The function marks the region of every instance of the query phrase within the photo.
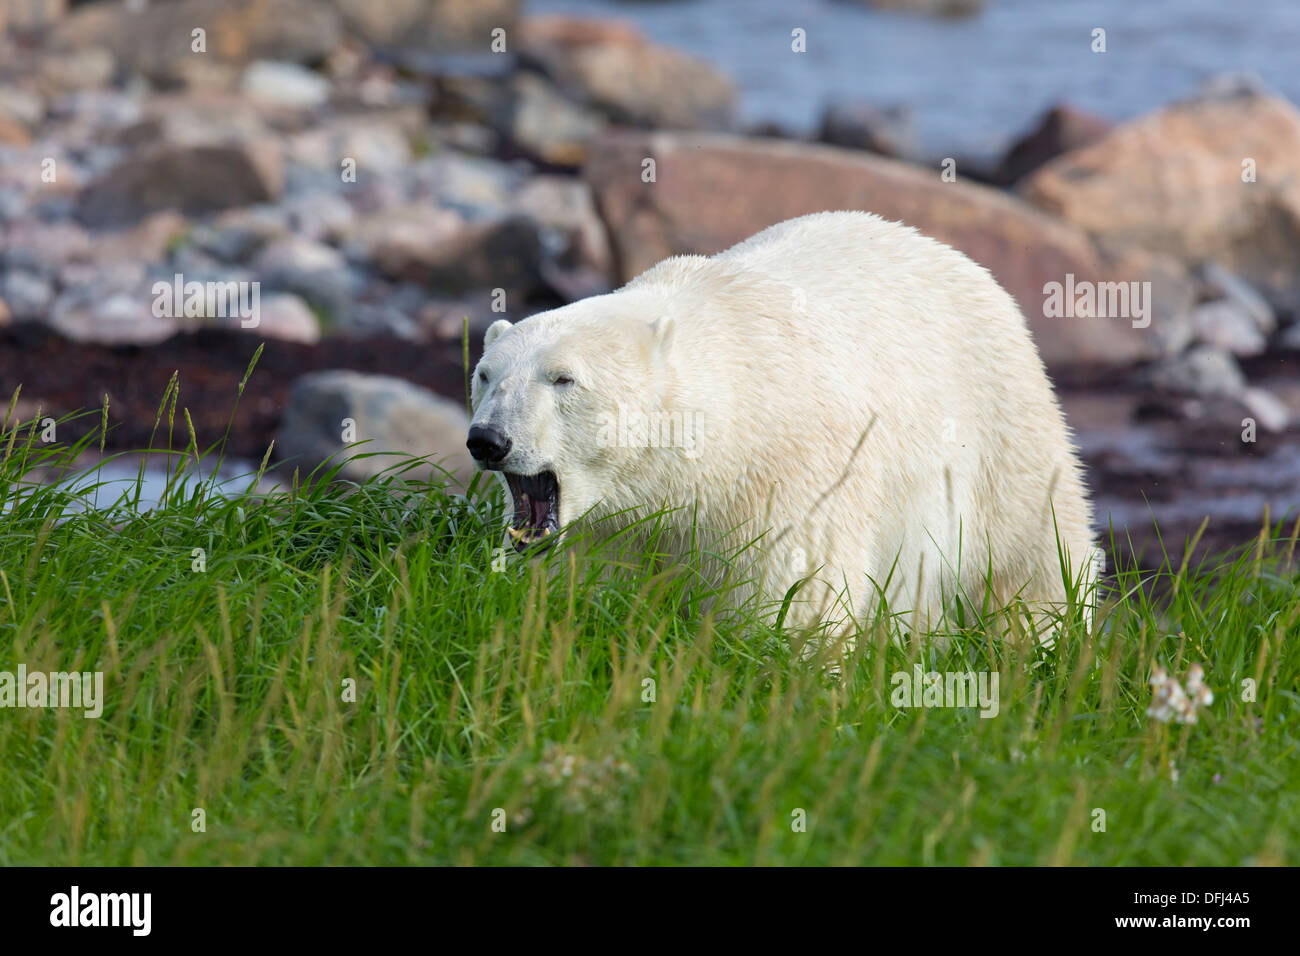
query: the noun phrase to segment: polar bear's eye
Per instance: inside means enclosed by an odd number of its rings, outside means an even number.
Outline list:
[[[570,376],[561,372],[552,379],[552,384],[558,387],[569,386],[574,385],[574,379]]]
[[[478,375],[479,381],[486,384],[488,380],[488,376],[486,371],[481,370]]]

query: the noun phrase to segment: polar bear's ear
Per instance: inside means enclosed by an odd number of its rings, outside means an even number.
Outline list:
[[[511,328],[511,323],[503,318],[492,323],[486,331],[484,339],[484,350],[488,349],[500,336]]]

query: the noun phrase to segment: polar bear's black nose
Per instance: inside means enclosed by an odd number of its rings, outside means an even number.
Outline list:
[[[466,445],[472,456],[482,464],[491,464],[501,461],[509,452],[512,446],[511,440],[498,430],[489,426],[474,425],[470,428]]]

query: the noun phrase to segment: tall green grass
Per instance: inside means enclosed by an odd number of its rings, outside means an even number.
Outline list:
[[[1235,554],[1192,566],[1175,547],[1156,573],[1123,566],[1112,575],[1095,636],[1069,625],[1050,649],[1001,631],[988,617],[957,622],[944,635],[895,641],[886,626],[867,626],[836,676],[800,651],[801,638],[744,613],[723,618],[707,612],[692,568],[657,559],[622,560],[560,548],[545,563],[501,560],[501,496],[486,484],[459,496],[389,477],[359,485],[329,480],[335,473],[224,495],[192,472],[220,449],[199,450],[171,388],[159,417],[182,436],[181,473],[157,508],[143,510],[137,493],[97,495],[93,471],[78,482],[40,483],[101,442],[97,425],[72,447],[42,445],[31,423],[7,423],[0,446],[0,670],[103,670],[107,703],[99,720],[68,710],[0,709],[0,864],[1227,864],[1294,862],[1300,826],[1300,719],[1296,529],[1269,525]],[[998,672],[999,715],[982,720],[973,709],[900,709],[891,703],[891,674],[923,670]],[[1182,676],[1193,661],[1203,663],[1216,700],[1193,725],[1161,724],[1146,717],[1153,664]]]

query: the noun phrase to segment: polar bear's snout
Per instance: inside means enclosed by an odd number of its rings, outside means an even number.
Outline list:
[[[547,470],[528,475],[506,470],[506,460],[513,447],[513,441],[498,428],[488,425],[472,425],[469,430],[466,445],[478,465],[485,470],[499,471],[504,479],[512,498],[513,514],[507,530],[517,550],[526,551],[536,545],[548,546],[554,542],[554,535],[559,529],[559,483],[554,471]]]
[[[499,430],[491,426],[475,425],[469,429],[466,445],[472,456],[481,466],[487,469],[499,468],[501,463],[509,453],[512,447],[512,440]]]

